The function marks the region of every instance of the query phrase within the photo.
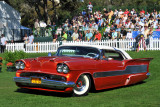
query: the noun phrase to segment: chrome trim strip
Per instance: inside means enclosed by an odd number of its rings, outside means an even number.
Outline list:
[[[125,70],[113,71],[109,71],[95,72],[93,75],[94,78],[108,77],[111,76],[118,76],[128,74],[130,74],[143,73],[147,72],[147,65],[128,65],[130,66],[126,66]]]
[[[75,83],[70,81],[69,82],[65,82],[53,80],[43,79],[41,77],[41,84],[38,85],[44,85],[56,87],[66,88],[67,87],[74,87],[75,85]],[[34,84],[32,83],[31,82],[31,78],[23,77],[15,77],[13,79],[15,82],[24,83]]]

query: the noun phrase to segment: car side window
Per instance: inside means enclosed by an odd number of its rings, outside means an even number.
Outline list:
[[[104,60],[110,58],[112,58],[114,60],[120,60],[118,61],[124,60],[124,58],[122,54],[120,52],[112,50],[103,50],[103,58]]]

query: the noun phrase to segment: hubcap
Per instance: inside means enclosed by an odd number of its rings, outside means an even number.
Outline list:
[[[80,91],[84,89],[83,88],[87,87],[86,86],[86,82],[85,79],[81,77],[80,79],[79,77],[79,82],[78,80],[76,90]]]
[[[80,80],[77,85],[77,87],[81,87],[82,86],[82,82]]]
[[[73,90],[76,95],[81,95],[85,94],[88,90],[90,85],[90,82],[87,76],[85,75],[81,75],[78,79],[76,83],[76,86],[74,88],[74,90]]]

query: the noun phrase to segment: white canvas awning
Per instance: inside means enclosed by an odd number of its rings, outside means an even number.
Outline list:
[[[0,28],[2,28],[4,26],[11,29],[16,29],[20,28],[20,22],[21,18],[20,13],[9,5],[4,1],[0,1]]]
[[[20,31],[21,23],[20,25],[21,18],[20,13],[12,7],[9,5],[4,1],[0,1],[0,37],[1,35],[1,34],[5,34],[5,36],[7,39],[7,40],[11,41],[9,40],[14,40],[16,41],[20,39]]]

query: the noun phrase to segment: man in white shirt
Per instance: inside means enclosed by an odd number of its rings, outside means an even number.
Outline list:
[[[108,25],[107,24],[104,34],[105,37],[109,37],[108,36],[110,32],[110,26]]]
[[[4,51],[6,47],[7,42],[5,36],[4,38],[4,34],[2,34],[1,37],[1,53],[4,53]]]
[[[72,36],[73,41],[76,41],[78,39],[79,35],[77,32],[77,30],[74,30],[76,31],[72,34],[71,38]]]
[[[90,1],[87,7],[89,12],[92,13],[93,4],[92,6],[91,2]]]
[[[29,39],[28,43],[31,44],[34,42],[34,37],[32,33],[31,34],[29,37]]]
[[[118,14],[119,19],[124,12],[120,9],[118,13]]]
[[[129,29],[127,33],[126,39],[133,39],[131,29]]]

